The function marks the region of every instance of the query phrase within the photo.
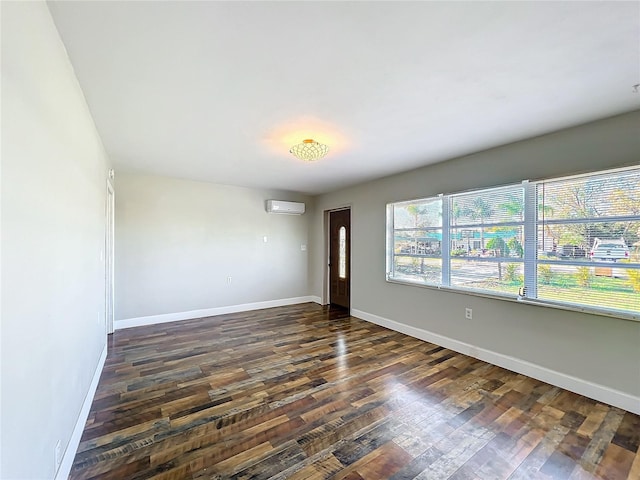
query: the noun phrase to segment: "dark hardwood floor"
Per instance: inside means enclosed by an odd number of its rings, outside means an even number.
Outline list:
[[[524,376],[314,304],[305,304],[117,331],[110,342],[106,363],[71,473],[71,479],[224,479],[328,479],[628,479],[640,479],[640,417]]]

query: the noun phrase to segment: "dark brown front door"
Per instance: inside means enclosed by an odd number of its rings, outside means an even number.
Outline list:
[[[346,308],[350,308],[350,210],[346,209],[329,213],[330,246],[329,265],[330,291],[330,296],[329,300],[331,304],[341,306]]]

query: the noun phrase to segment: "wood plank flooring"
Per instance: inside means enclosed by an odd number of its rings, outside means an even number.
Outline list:
[[[352,480],[401,479],[640,479],[640,417],[624,411],[431,344],[386,329],[316,304],[305,304],[117,331],[110,341],[107,360],[72,469],[70,479],[344,479]]]

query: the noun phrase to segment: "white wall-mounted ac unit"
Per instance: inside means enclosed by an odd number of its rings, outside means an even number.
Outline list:
[[[305,213],[305,203],[276,200],[267,200],[266,204],[266,208],[267,212],[272,213],[286,214],[301,215]]]

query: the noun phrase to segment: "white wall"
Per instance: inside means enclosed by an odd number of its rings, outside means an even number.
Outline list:
[[[640,323],[598,316],[397,284],[385,282],[385,203],[533,179],[640,163],[640,111],[620,116],[404,173],[317,197],[310,237],[313,243],[310,253],[310,294],[319,296],[323,294],[324,247],[323,214],[325,210],[348,204],[352,204],[352,309],[399,322],[410,330],[416,328],[468,344],[477,350],[483,349],[551,370],[563,376],[575,377],[588,386],[588,382],[616,391],[613,395],[634,403],[636,412],[640,409]],[[466,306],[473,308],[473,322],[463,319]]]
[[[107,159],[74,73],[45,3],[21,2],[2,2],[2,71],[1,222],[2,236],[1,265],[1,439],[0,477],[4,480],[21,478],[45,479],[54,477],[54,448],[57,440],[66,448],[106,342],[104,319],[104,264],[100,257],[104,244],[104,211]]]
[[[308,251],[301,251],[301,245],[306,245],[310,213],[301,216],[268,214],[265,210],[265,200],[270,199],[302,201],[311,207],[310,198],[288,192],[253,189],[145,175],[119,174],[116,196],[116,323],[120,320],[193,311],[308,296]]]

